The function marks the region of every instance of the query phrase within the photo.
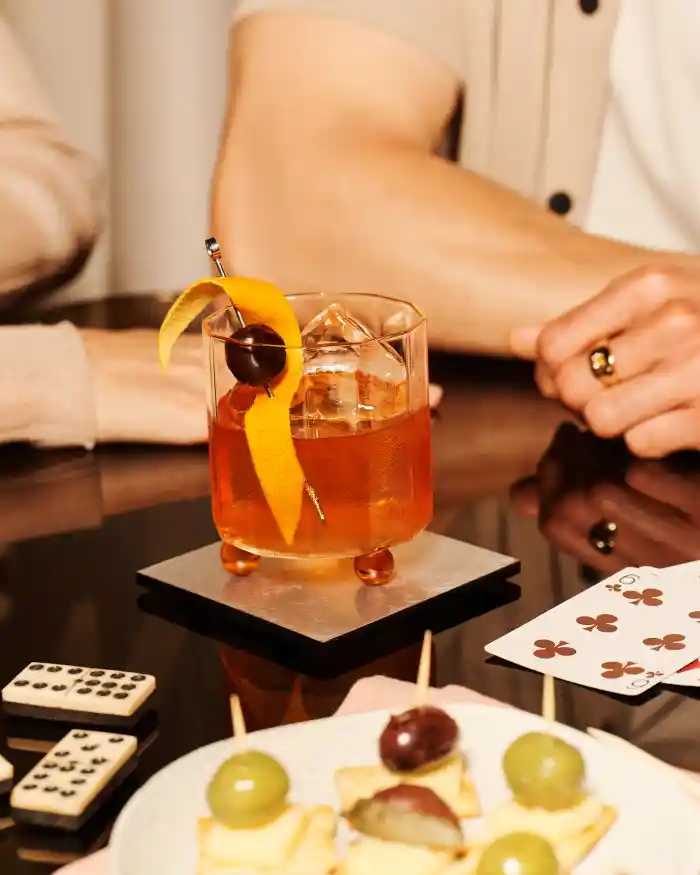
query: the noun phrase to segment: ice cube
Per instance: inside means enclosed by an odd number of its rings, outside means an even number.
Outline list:
[[[302,331],[304,349],[304,374],[292,413],[298,425],[300,419],[306,420],[302,431],[306,432],[322,423],[342,423],[351,430],[368,426],[369,421],[387,418],[406,410],[406,367],[402,358],[386,340],[375,337],[367,327],[339,304],[332,304],[313,318]]]
[[[370,330],[341,306],[333,303],[310,321],[302,332],[306,363],[305,372],[329,371],[362,371],[367,374],[394,383],[403,383],[406,379],[406,368],[402,359],[389,343],[375,337]]]

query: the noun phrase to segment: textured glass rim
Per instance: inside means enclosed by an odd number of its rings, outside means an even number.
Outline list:
[[[336,296],[328,295],[324,293],[308,292],[288,295],[284,296],[290,301],[314,298],[325,298],[329,301],[329,305],[344,298],[363,298],[369,300],[379,300],[395,304],[410,311],[417,317],[417,321],[409,328],[403,331],[379,335],[350,345],[356,348],[372,344],[378,341],[390,342],[404,339],[426,324],[426,318],[421,309],[411,302],[389,296],[370,293],[342,293]],[[247,348],[279,348],[279,345],[267,344],[247,344],[219,334],[213,331],[209,323],[224,313],[233,310],[232,305],[218,310],[206,318],[202,324],[203,330],[210,339],[228,343],[232,343]],[[333,341],[317,344],[313,349],[326,349],[343,348],[346,344]],[[288,350],[304,350],[308,347],[294,347],[284,346]]]

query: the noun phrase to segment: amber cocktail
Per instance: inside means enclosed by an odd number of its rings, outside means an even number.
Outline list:
[[[245,417],[261,392],[275,393],[275,380],[266,387],[246,385],[236,380],[229,365],[238,354],[251,352],[233,348],[239,343],[231,337],[238,325],[230,309],[219,311],[205,321],[204,332],[209,364],[209,421],[211,476],[214,520],[221,537],[241,572],[254,568],[255,561],[245,564],[246,555],[294,558],[354,558],[357,574],[372,577],[373,569],[391,561],[390,546],[409,541],[429,524],[433,510],[428,393],[426,322],[420,311],[408,303],[373,295],[324,296],[311,294],[287,297],[301,327],[302,349],[291,352],[303,363],[289,411],[292,443],[305,480],[300,512],[292,534],[283,531],[264,491],[250,451]],[[280,468],[280,483],[287,472]]]

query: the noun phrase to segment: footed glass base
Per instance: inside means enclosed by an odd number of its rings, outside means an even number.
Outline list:
[[[221,546],[220,556],[222,567],[231,574],[240,577],[246,577],[256,570],[260,563],[260,556],[256,554],[248,552],[237,547],[223,542]]]
[[[363,583],[374,586],[386,584],[393,578],[395,565],[392,553],[387,547],[354,559],[354,569],[357,576]],[[224,542],[221,547],[220,557],[223,568],[230,573],[238,577],[247,577],[257,569],[261,560],[261,556]],[[290,560],[294,561],[310,561],[308,560]]]
[[[392,552],[388,549],[384,548],[354,559],[354,569],[357,576],[362,582],[368,585],[379,586],[390,582],[394,575],[395,564]]]

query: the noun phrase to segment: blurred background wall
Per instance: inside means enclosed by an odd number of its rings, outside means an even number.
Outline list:
[[[225,70],[230,0],[0,0],[0,8],[26,51],[71,136],[103,165],[108,189],[108,229],[86,272],[60,299],[96,299],[109,295],[178,290],[209,270],[202,246],[208,229],[208,192],[225,98]]]

